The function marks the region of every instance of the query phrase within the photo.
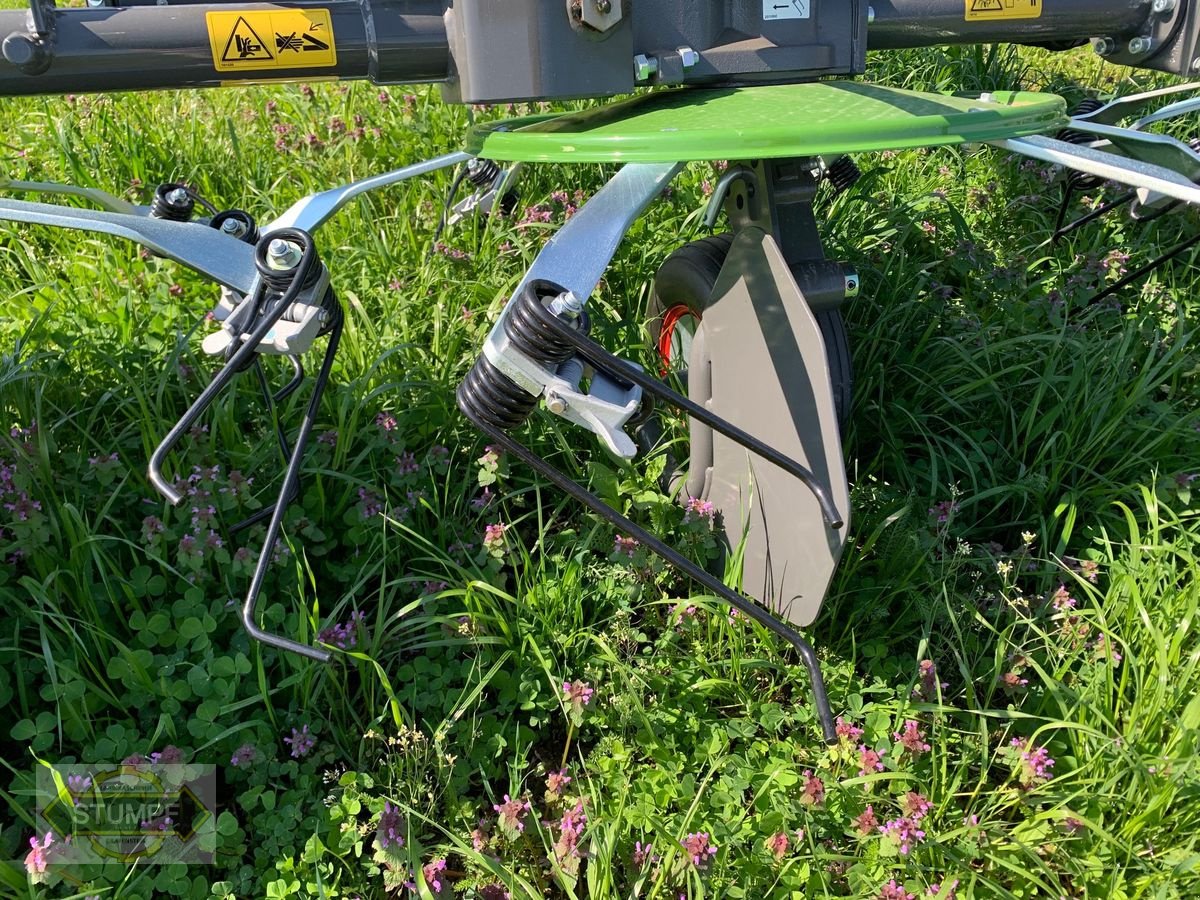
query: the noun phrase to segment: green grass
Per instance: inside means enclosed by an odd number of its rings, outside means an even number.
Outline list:
[[[4,896],[384,897],[410,880],[418,897],[887,897],[957,881],[958,897],[1186,898],[1199,894],[1199,515],[1190,477],[1200,473],[1200,359],[1194,349],[1197,281],[1188,255],[1105,304],[1088,306],[1088,296],[1189,233],[1187,214],[1139,227],[1116,215],[1047,248],[1057,194],[1038,168],[987,149],[865,155],[859,190],[821,208],[829,251],[860,268],[865,292],[847,308],[857,379],[847,448],[855,521],[852,541],[811,639],[820,650],[835,711],[863,734],[828,750],[820,742],[803,669],[783,645],[647,559],[613,554],[613,531],[512,462],[493,459],[453,407],[453,395],[503,302],[565,212],[554,191],[593,193],[612,167],[533,167],[522,182],[522,204],[551,210],[552,224],[502,220],[458,226],[443,238],[465,258],[428,253],[451,173],[412,181],[349,206],[317,236],[347,314],[347,328],[297,505],[261,605],[266,626],[304,641],[361,611],[354,644],[326,668],[249,643],[230,603],[244,593],[251,564],[224,529],[270,498],[280,465],[272,430],[248,381],[215,404],[202,433],[171,462],[177,475],[220,464],[196,483],[216,509],[212,533],[231,542],[193,555],[180,549],[192,511],[167,509],[144,480],[145,459],[214,367],[197,346],[215,291],[189,272],[118,241],[6,224],[0,232],[0,464],[9,472],[0,533],[0,703],[10,712],[0,735],[0,859]],[[157,182],[184,179],[216,203],[269,219],[306,193],[449,150],[467,125],[467,111],[440,104],[435,92],[328,86],[0,101],[8,175],[94,185],[146,203]],[[110,763],[167,749],[220,769],[215,865],[73,867],[52,884],[30,885],[20,864],[34,835],[34,775],[40,764]],[[599,332],[610,346],[648,362],[642,312],[655,267],[679,244],[698,237],[710,167],[693,165],[633,229],[592,302]],[[872,61],[874,79],[924,89],[1039,87],[1078,97],[1136,86],[1089,56],[988,49],[895,54]],[[587,435],[537,416],[523,437],[633,515],[703,557],[710,537],[655,489],[658,462],[618,469]],[[930,803],[910,854],[879,830],[917,801]],[[531,803],[522,831],[505,834],[495,810],[508,797]],[[563,841],[562,818],[581,804],[588,821],[575,854]],[[703,832],[718,851],[695,867],[680,842]],[[380,849],[380,817],[398,818],[405,845]],[[297,759],[282,740],[307,724],[317,743]],[[244,497],[219,492],[233,469],[256,479]],[[894,736],[912,720],[928,752],[907,752]],[[573,710],[561,685],[580,680],[596,693]],[[483,547],[485,525],[507,524],[503,546]],[[570,784],[547,796],[547,779],[564,761]],[[882,752],[883,769],[862,773],[861,748]],[[441,858],[440,893],[419,870]],[[633,863],[637,843],[654,845],[644,866]],[[869,804],[877,826],[856,829]]]

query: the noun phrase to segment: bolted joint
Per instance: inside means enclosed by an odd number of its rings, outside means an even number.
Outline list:
[[[1148,36],[1138,36],[1130,40],[1128,47],[1128,52],[1133,55],[1138,56],[1144,55],[1150,52],[1154,46],[1154,42],[1152,38]]]
[[[267,248],[266,260],[268,267],[276,271],[287,271],[295,268],[301,261],[303,254],[303,250],[298,244],[280,239],[272,239]]]
[[[585,303],[571,291],[566,291],[553,299],[550,303],[548,308],[551,313],[561,318],[572,320],[577,319],[583,311]]]
[[[1164,14],[1172,12],[1176,6],[1176,0],[1153,0],[1152,7],[1153,12],[1157,14]]]
[[[700,59],[700,54],[689,46],[681,46],[676,49],[680,57],[681,63],[684,69],[690,69],[696,66]]]
[[[658,72],[658,62],[657,58],[643,54],[639,54],[634,57],[634,80],[638,83],[650,82]]]
[[[1091,39],[1091,45],[1094,52],[1099,56],[1106,57],[1115,53],[1117,48],[1114,39],[1107,37],[1100,37]]]
[[[547,410],[557,415],[561,415],[567,410],[569,405],[566,400],[553,390],[547,390],[545,397],[545,403]]]

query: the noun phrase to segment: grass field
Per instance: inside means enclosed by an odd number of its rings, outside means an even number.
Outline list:
[[[613,531],[483,443],[458,414],[452,398],[500,308],[545,239],[613,169],[542,167],[528,171],[514,215],[453,228],[429,251],[451,173],[413,181],[350,206],[317,235],[348,321],[297,504],[261,604],[265,625],[301,640],[340,644],[334,665],[321,666],[248,642],[236,616],[262,532],[229,536],[227,526],[270,499],[282,471],[272,426],[249,378],[217,404],[171,465],[195,492],[193,508],[168,509],[144,479],[147,456],[215,367],[198,349],[216,290],[186,270],[116,240],[3,224],[0,235],[0,708],[1,891],[19,897],[812,898],[1179,898],[1200,896],[1200,644],[1195,633],[1200,596],[1200,357],[1194,347],[1197,281],[1189,255],[1099,305],[1088,298],[1194,229],[1191,212],[1139,226],[1116,214],[1047,249],[1058,193],[1053,173],[986,148],[864,155],[858,190],[821,206],[829,253],[859,266],[865,290],[846,310],[857,377],[846,449],[856,526],[812,639],[822,658],[842,740],[822,746],[803,669],[781,643],[644,557],[617,553]],[[5,174],[101,187],[145,204],[160,181],[185,180],[217,204],[269,219],[303,194],[453,149],[469,115],[428,90],[350,85],[0,101]],[[36,871],[34,775],[48,767],[144,760],[217,765],[220,809],[211,832],[213,866],[112,864]],[[596,331],[610,347],[649,363],[643,312],[655,268],[675,247],[697,237],[714,169],[693,164],[633,230],[592,301]],[[965,49],[873,59],[871,78],[928,89],[1043,88],[1068,96],[1136,89],[1126,74],[1085,55]],[[616,505],[702,558],[712,551],[708,528],[657,491],[656,464],[618,467],[589,436],[541,416],[522,436]],[[279,411],[297,422],[299,398]]]

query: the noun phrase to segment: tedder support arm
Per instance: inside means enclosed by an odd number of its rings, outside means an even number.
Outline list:
[[[52,0],[30,0],[29,10],[0,10],[0,96],[214,86],[264,80],[367,79],[379,84],[441,82],[448,100],[471,103],[609,96],[652,85],[738,85],[793,82],[863,73],[868,49],[887,50],[954,43],[1017,42],[1064,48],[1092,40],[1098,52],[1117,63],[1187,75],[1200,59],[1200,12],[1196,0],[1005,0],[853,0],[795,5],[780,13],[757,0],[655,0],[651,2],[508,0],[345,0],[268,3],[88,0],[88,8],[56,9]]]

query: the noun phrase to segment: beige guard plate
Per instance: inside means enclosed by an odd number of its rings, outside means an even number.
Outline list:
[[[846,541],[850,509],[848,485],[824,342],[817,323],[773,238],[759,228],[744,228],[736,236],[714,288],[712,301],[699,325],[689,361],[689,386],[711,395],[709,409],[807,467],[826,488],[846,523],[841,530],[829,529],[811,492],[797,479],[719,434],[713,434],[713,464],[705,479],[707,497],[720,511],[734,553],[745,535],[742,589],[775,613],[801,627],[815,620]]]

